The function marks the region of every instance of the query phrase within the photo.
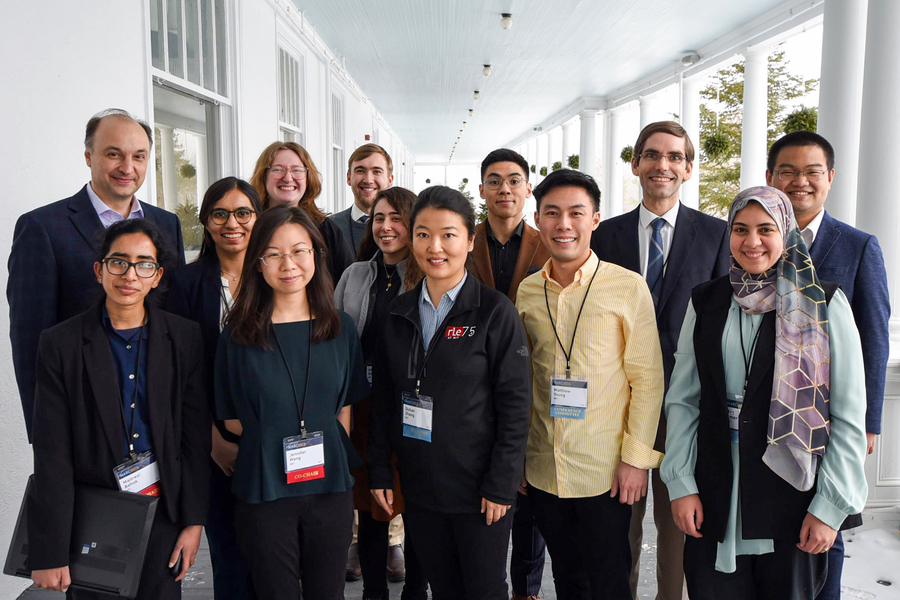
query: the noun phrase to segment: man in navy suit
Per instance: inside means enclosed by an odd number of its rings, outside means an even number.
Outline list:
[[[152,129],[120,109],[108,109],[92,117],[86,127],[84,156],[91,173],[91,181],[73,196],[33,210],[21,216],[16,223],[8,267],[7,297],[10,309],[10,334],[15,372],[29,440],[31,432],[38,341],[42,331],[88,309],[102,293],[102,288],[97,285],[92,266],[96,261],[103,232],[111,223],[129,218],[145,217],[155,222],[177,255],[180,264],[184,264],[183,245],[180,223],[176,215],[137,200],[134,194],[143,184],[152,146]]]
[[[672,121],[651,123],[642,130],[634,146],[632,173],[639,177],[643,195],[641,206],[629,213],[603,221],[593,234],[591,246],[600,259],[614,263],[642,274],[646,279],[656,306],[657,325],[663,356],[666,390],[674,365],[674,354],[692,289],[697,285],[728,273],[730,255],[725,222],[682,205],[679,201],[680,186],[691,177],[695,149],[684,128]],[[652,478],[658,552],[657,567],[658,600],[671,600],[688,598],[684,589],[683,556],[684,536],[674,523],[667,490],[654,468]],[[642,537],[642,521],[646,508],[646,497],[634,503],[630,534],[632,557],[631,592],[636,597]],[[665,419],[661,413],[655,449],[663,452],[665,439]]]
[[[830,143],[820,135],[807,131],[796,131],[782,137],[773,144],[768,155],[766,178],[769,185],[785,192],[791,200],[797,221],[820,279],[840,284],[851,306],[862,339],[867,399],[866,425],[867,451],[870,455],[875,450],[876,438],[880,434],[886,370],[889,351],[889,329],[890,305],[887,280],[882,251],[876,238],[830,216],[823,207],[834,177],[834,151]],[[817,598],[825,600],[840,598],[840,582],[843,560],[843,541],[839,533],[829,553],[829,572],[825,587]]]

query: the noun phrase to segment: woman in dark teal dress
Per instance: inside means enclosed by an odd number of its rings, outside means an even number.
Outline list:
[[[333,308],[333,285],[325,262],[325,245],[315,223],[303,210],[284,206],[270,209],[258,219],[245,259],[240,289],[220,340],[216,360],[216,411],[229,430],[242,437],[234,472],[233,490],[237,499],[236,522],[239,543],[248,562],[256,594],[263,599],[299,598],[301,578],[305,597],[327,600],[343,598],[343,581],[353,516],[352,479],[348,466],[350,406],[369,393],[360,343],[351,317]]]

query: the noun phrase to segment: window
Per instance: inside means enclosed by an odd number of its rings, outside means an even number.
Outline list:
[[[303,145],[302,117],[303,113],[301,88],[303,80],[301,62],[285,50],[279,47],[279,71],[278,88],[279,132],[282,141],[291,141]]]
[[[332,94],[332,140],[333,150],[332,163],[334,194],[334,211],[343,210],[343,194],[346,184],[344,166],[343,137],[343,105],[342,98],[336,94]]]
[[[225,0],[150,0],[150,32],[152,63],[153,67],[221,96],[227,96],[226,58],[227,38],[225,11]]]

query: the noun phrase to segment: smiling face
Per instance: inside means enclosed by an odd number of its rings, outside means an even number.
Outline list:
[[[282,149],[277,152],[266,174],[266,190],[269,200],[268,207],[275,206],[281,204],[296,207],[306,191],[307,181],[306,175],[298,178],[291,173],[294,169],[307,167],[296,153],[290,150]],[[283,167],[285,172],[280,175],[272,172],[272,167]]]
[[[484,199],[490,214],[496,217],[505,219],[517,217],[521,219],[526,199],[531,196],[532,187],[521,167],[514,162],[507,161],[490,164],[485,171],[484,182],[479,185],[480,196]],[[501,181],[499,189],[492,189],[493,185],[483,183]],[[510,181],[520,181],[518,187],[510,188]]]
[[[634,175],[639,177],[644,197],[649,203],[661,203],[672,207],[677,199],[682,182],[690,178],[692,170],[692,164],[683,159],[680,164],[671,163],[668,159],[668,155],[679,154],[684,157],[686,153],[685,139],[663,132],[657,132],[649,137],[643,148],[642,153],[652,152],[661,155],[660,159],[654,162],[636,155],[632,160],[632,171]]]
[[[554,264],[561,266],[581,266],[589,258],[591,234],[600,223],[600,213],[593,210],[593,200],[585,189],[575,186],[553,188],[542,197],[539,210],[535,212],[535,220],[538,225],[541,240],[550,254]]]
[[[101,120],[95,132],[91,149],[85,151],[85,160],[91,171],[91,185],[95,193],[107,204],[112,204],[130,201],[144,181],[150,152],[150,141],[144,129],[137,123],[125,117],[119,116],[108,116]]]
[[[766,172],[767,184],[786,193],[791,202],[798,224],[803,229],[822,209],[834,177],[834,170],[828,170],[826,154],[821,147],[815,145],[791,146],[783,148],[775,159],[775,173]],[[776,174],[781,171],[821,171],[825,173],[820,179],[811,182],[805,175],[784,181]]]
[[[379,192],[390,187],[393,181],[393,175],[389,172],[386,159],[382,154],[374,153],[363,159],[353,162],[350,170],[347,175],[347,181],[353,193],[356,206],[367,215],[371,212],[373,203]]]
[[[406,257],[408,250],[408,233],[400,214],[385,198],[381,198],[375,204],[372,216],[372,229],[373,237],[378,247],[384,253],[384,259],[387,264],[394,264]]]
[[[245,224],[238,223],[234,212],[243,209],[253,212],[253,205],[249,198],[236,188],[229,191],[217,202],[213,205],[205,226],[215,244],[218,251],[238,254],[246,251],[250,235],[257,218],[255,213],[250,215],[250,220]],[[217,210],[233,211],[228,215],[227,221],[221,225],[214,223],[213,216]]]
[[[747,272],[753,274],[762,274],[778,262],[783,252],[783,237],[774,220],[758,202],[750,202],[746,207],[736,213],[730,235],[730,246],[731,254],[739,265]]]
[[[261,271],[267,284],[272,288],[276,305],[280,299],[297,294],[306,294],[306,286],[311,280],[315,273],[315,259],[309,251],[295,254],[296,261],[288,256],[267,259],[268,265],[260,260],[258,267]],[[314,249],[313,244],[309,234],[303,226],[296,223],[287,223],[275,230],[269,242],[263,250],[263,256],[274,254],[290,254],[301,249]]]
[[[135,267],[130,267],[123,275],[112,275],[106,265],[96,261],[94,265],[94,272],[97,279],[102,285],[107,297],[107,308],[129,309],[137,305],[142,305],[147,294],[159,284],[164,270],[160,267],[151,278],[138,277]],[[157,263],[157,249],[149,237],[143,233],[123,234],[113,242],[105,259],[119,259],[132,263],[136,263],[144,261]]]
[[[413,229],[413,253],[417,263],[429,280],[448,289],[452,287],[462,279],[468,254],[473,249],[474,236],[470,238],[463,217],[453,211],[429,207],[423,209],[417,214]]]

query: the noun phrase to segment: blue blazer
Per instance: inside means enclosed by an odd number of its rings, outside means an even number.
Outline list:
[[[880,434],[887,362],[889,353],[889,330],[890,304],[886,272],[882,252],[876,237],[833,218],[826,211],[810,251],[819,279],[840,284],[851,306],[862,343],[867,395],[866,432]]]
[[[42,331],[87,310],[103,293],[94,276],[92,266],[96,260],[105,229],[92,205],[85,186],[73,196],[36,209],[22,215],[16,223],[8,267],[7,297],[10,309],[10,334],[14,367],[29,439],[31,438],[38,342]],[[179,264],[184,264],[182,233],[179,220],[175,214],[141,202],[145,217],[154,222],[177,255]]]
[[[694,287],[728,273],[730,268],[730,253],[726,222],[680,204],[679,209],[656,314],[664,365],[665,385],[667,389],[675,361],[674,356],[684,316]],[[631,212],[602,221],[592,236],[591,247],[601,260],[613,263],[638,273],[641,269],[638,230],[640,224],[638,207]]]

